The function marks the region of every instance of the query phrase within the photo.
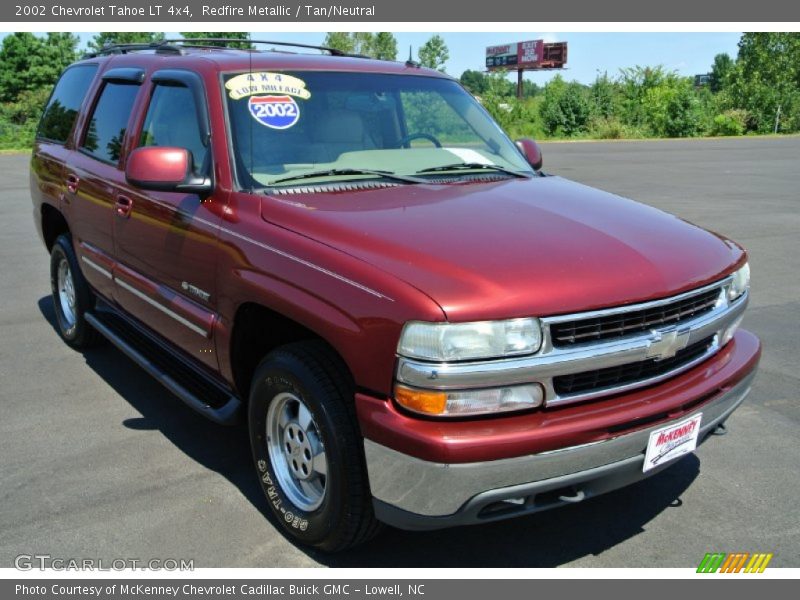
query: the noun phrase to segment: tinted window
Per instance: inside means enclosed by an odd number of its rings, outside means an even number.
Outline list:
[[[200,130],[197,107],[191,90],[183,86],[157,85],[154,90],[146,117],[140,140],[140,146],[178,147],[188,149],[192,154],[195,172],[200,172],[204,166],[208,150],[203,142]]]
[[[87,152],[102,161],[116,163],[119,159],[127,125],[139,86],[131,83],[109,82],[104,86],[91,118],[82,147]]]
[[[42,116],[37,133],[37,137],[64,143],[67,139],[74,124],[81,106],[97,70],[97,65],[74,66],[65,71],[57,83]]]

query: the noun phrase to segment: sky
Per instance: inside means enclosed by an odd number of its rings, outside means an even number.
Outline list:
[[[682,75],[689,76],[709,72],[715,54],[727,53],[735,58],[740,34],[732,32],[700,33],[687,32],[675,33],[545,33],[529,32],[441,33],[449,49],[450,58],[446,64],[446,72],[457,77],[467,69],[484,70],[485,46],[537,39],[568,42],[568,67],[562,74],[566,79],[588,84],[605,71],[612,77],[619,73],[619,69],[638,65],[647,66],[661,65]],[[314,44],[322,44],[325,33],[271,32],[251,32],[251,38]],[[415,58],[418,49],[431,36],[432,32],[411,33],[399,32],[394,35],[398,41],[398,59],[406,59],[411,45]],[[526,73],[526,78],[541,85],[556,75],[552,70],[536,73]],[[83,47],[95,33],[79,33]]]

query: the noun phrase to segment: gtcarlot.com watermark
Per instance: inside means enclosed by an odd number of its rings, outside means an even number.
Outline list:
[[[131,569],[145,571],[194,571],[194,559],[156,558],[149,559],[125,558],[115,558],[111,559],[95,558],[57,557],[46,554],[22,554],[15,557],[13,566],[20,571],[43,570],[66,571],[122,571]]]

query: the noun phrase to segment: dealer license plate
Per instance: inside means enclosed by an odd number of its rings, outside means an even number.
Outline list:
[[[686,420],[651,432],[646,451],[643,472],[650,470],[691,452],[696,448],[703,413],[699,413]]]

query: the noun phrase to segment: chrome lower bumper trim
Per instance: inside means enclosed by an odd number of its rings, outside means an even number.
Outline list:
[[[599,442],[566,448],[539,454],[479,463],[453,464],[435,463],[421,460],[367,440],[364,445],[370,484],[373,496],[384,509],[391,507],[422,518],[451,517],[455,520],[452,524],[462,524],[458,513],[467,510],[476,517],[482,507],[494,502],[591,480],[596,477],[614,474],[616,465],[642,477],[642,464],[650,433],[666,424],[660,424]],[[755,374],[754,370],[729,390],[695,410],[704,414],[700,434],[701,440],[727,418],[738,407],[748,394]],[[595,488],[609,491],[607,483]],[[691,415],[683,415],[676,420],[686,419]]]

